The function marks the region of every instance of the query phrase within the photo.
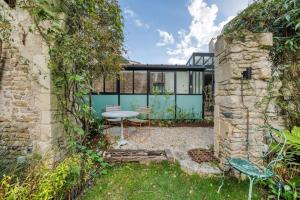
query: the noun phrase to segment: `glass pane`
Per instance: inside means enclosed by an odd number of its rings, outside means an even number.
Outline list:
[[[189,60],[187,65],[188,65],[192,66],[193,64],[193,58],[192,56]]]
[[[176,86],[178,95],[179,94],[188,94],[189,92],[189,72],[177,72],[177,81]]]
[[[174,93],[174,72],[164,72],[165,84],[164,88],[165,90],[164,92],[169,94]]]
[[[158,94],[162,94],[163,92],[164,83],[163,80],[163,72],[150,72],[150,92],[153,93]]]
[[[150,90],[152,94],[162,94],[166,93],[171,94],[169,93],[174,93],[174,72],[151,72],[150,75]]]
[[[147,93],[147,71],[134,71],[134,93]]]
[[[202,90],[203,78],[203,72],[193,72],[193,94],[202,94]]]
[[[195,65],[203,65],[203,56],[195,56]]]
[[[93,84],[94,82],[94,91],[97,92],[104,92],[104,86],[103,88],[104,84],[102,76],[101,78],[99,78],[95,80],[94,80]]]
[[[204,65],[212,65],[213,63],[212,57],[208,56],[205,56],[204,59]]]
[[[121,71],[120,84],[120,92],[123,93],[132,93],[133,91],[133,71],[123,71],[122,73]]]
[[[105,92],[117,92],[116,81],[115,79],[111,79],[109,80],[105,80]]]

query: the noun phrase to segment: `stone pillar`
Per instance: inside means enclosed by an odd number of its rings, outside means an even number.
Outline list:
[[[34,153],[38,153],[42,155],[53,155],[53,149],[55,149],[58,141],[63,135],[63,128],[57,117],[57,102],[55,96],[51,93],[53,89],[50,70],[48,66],[49,57],[48,53],[49,49],[42,37],[37,31],[29,31],[32,27],[33,21],[28,12],[20,8],[11,9],[4,1],[0,0],[0,8],[5,10],[5,16],[11,25],[11,33],[9,41],[3,43],[1,47],[0,64],[0,151],[1,161],[10,162],[16,160],[14,158],[23,157]]]
[[[271,33],[245,33],[237,38],[228,38],[224,36],[219,36],[215,45],[215,106],[214,121],[215,125],[214,129],[215,135],[214,148],[216,156],[220,158],[222,167],[227,158],[233,157],[242,157],[247,158],[249,151],[250,158],[254,163],[262,155],[264,140],[264,133],[256,128],[264,124],[264,117],[263,106],[257,105],[267,93],[268,82],[271,76],[271,63],[268,58],[269,52],[269,48],[273,45]],[[241,95],[241,81],[242,73],[248,67],[252,68],[252,80],[243,80],[244,108]],[[247,147],[247,111],[246,106],[249,110],[249,150]]]

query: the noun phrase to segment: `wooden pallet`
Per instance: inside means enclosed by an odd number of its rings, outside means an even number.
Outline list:
[[[109,150],[104,152],[104,160],[109,163],[149,163],[153,162],[156,163],[160,162],[164,160],[170,160],[170,157],[168,157],[168,150],[164,151],[159,151],[139,150],[123,150],[116,149],[112,150]]]

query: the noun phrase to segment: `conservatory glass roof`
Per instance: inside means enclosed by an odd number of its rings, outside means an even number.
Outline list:
[[[214,54],[212,53],[202,53],[196,52],[198,53],[193,53],[186,64],[187,65],[174,65],[154,64],[128,64],[123,67],[127,70],[160,70],[169,71],[167,70],[174,71],[186,71],[191,70],[196,71],[200,71],[209,70],[207,71],[213,70],[214,66],[214,62],[213,57],[214,59]]]

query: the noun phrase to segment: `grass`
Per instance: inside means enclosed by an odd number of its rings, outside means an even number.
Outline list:
[[[108,171],[108,175],[102,176],[96,181],[95,185],[87,190],[81,200],[126,200],[186,200],[190,199],[201,200],[216,200],[220,199],[241,200],[247,199],[248,185],[248,181],[239,182],[235,179],[226,179],[225,183],[219,195],[217,192],[221,179],[217,177],[200,177],[197,175],[188,175],[180,170],[180,165],[164,162],[160,164],[145,165],[131,164],[114,167]],[[259,188],[254,186],[253,199],[262,199],[262,192],[257,189]]]

